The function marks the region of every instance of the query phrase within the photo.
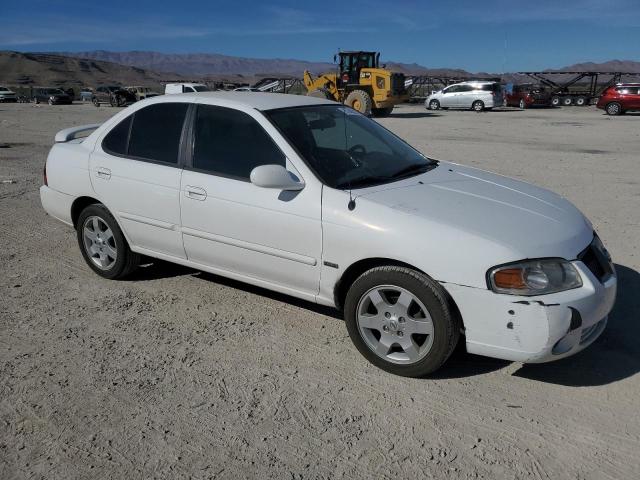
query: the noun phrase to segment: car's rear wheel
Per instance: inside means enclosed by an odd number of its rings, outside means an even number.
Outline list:
[[[477,112],[480,112],[484,110],[485,106],[484,102],[480,100],[475,100],[472,105],[472,109]]]
[[[439,101],[434,99],[429,102],[429,109],[432,110],[439,110],[440,108],[440,103]]]
[[[615,116],[616,115],[620,115],[622,112],[622,108],[620,103],[616,102],[612,102],[606,105],[606,113],[609,115]]]
[[[361,354],[379,368],[394,374],[411,377],[425,376],[439,368],[451,354],[459,338],[459,327],[449,308],[446,295],[440,286],[425,275],[405,267],[383,266],[374,268],[362,274],[351,286],[346,296],[344,313],[348,333]]]
[[[520,99],[519,104],[519,108],[521,109],[525,109],[526,107],[526,101],[525,103],[524,99]]]
[[[92,102],[93,103],[95,107],[100,107],[100,103],[98,98],[97,97],[93,97]]]
[[[131,251],[125,238],[115,219],[103,204],[91,204],[81,212],[77,222],[77,238],[83,257],[92,270],[104,278],[113,279],[123,278],[134,270],[139,265],[139,255]]]

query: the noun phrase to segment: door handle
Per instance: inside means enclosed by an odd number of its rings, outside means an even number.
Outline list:
[[[203,201],[206,199],[207,195],[206,191],[203,188],[191,186],[186,186],[185,189],[185,195],[189,198],[196,200]]]
[[[109,180],[111,176],[111,170],[107,168],[102,167],[98,167],[96,171],[96,176],[99,178],[106,179],[104,180]]]

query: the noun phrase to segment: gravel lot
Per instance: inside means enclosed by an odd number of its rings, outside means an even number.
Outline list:
[[[38,196],[43,164],[55,132],[69,126],[103,121],[116,109],[86,105],[54,106],[0,105],[0,145],[0,192],[0,479],[155,478],[437,478],[640,479],[640,274],[638,242],[640,235],[640,114],[611,118],[592,108],[485,112],[425,111],[421,106],[403,106],[381,122],[430,156],[468,164],[549,187],[567,197],[590,217],[617,262],[620,281],[618,301],[605,334],[591,347],[577,356],[551,364],[527,366],[470,355],[460,348],[435,378],[416,380],[391,376],[371,366],[355,350],[338,315],[331,310],[207,274],[159,262],[141,270],[130,280],[117,282],[100,279],[83,263],[73,231],[44,214]]]

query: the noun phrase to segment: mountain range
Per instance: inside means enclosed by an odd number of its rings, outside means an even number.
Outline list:
[[[212,53],[197,53],[173,54],[140,51],[116,52],[99,50],[82,52],[23,53],[12,51],[0,51],[0,83],[12,85],[92,86],[111,83],[159,86],[164,81],[225,81],[235,83],[251,84],[260,78],[289,76],[300,77],[305,69],[315,74],[333,70],[336,65],[326,62],[314,62],[292,59],[265,59],[238,57]],[[412,75],[428,75],[454,77],[458,78],[500,76],[484,72],[471,73],[463,69],[445,68],[431,68],[415,63],[409,64],[391,61],[381,61],[390,70]],[[547,71],[563,72],[588,71],[620,71],[640,73],[640,62],[614,60],[603,63],[581,63]],[[511,74],[504,74],[503,79],[508,82],[518,78]]]

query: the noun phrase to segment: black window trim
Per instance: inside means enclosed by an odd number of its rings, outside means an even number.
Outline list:
[[[255,118],[247,113],[239,109],[212,104],[202,103],[194,104],[189,121],[187,144],[185,150],[186,155],[183,169],[189,171],[240,181],[247,183],[251,183],[250,178],[243,177],[205,169],[197,168],[193,166],[193,156],[195,148],[195,123],[197,116],[197,111],[199,107],[212,107],[239,112],[248,116],[257,123],[281,154],[285,160],[285,167],[290,158],[282,150],[277,142]],[[269,118],[257,109],[255,110],[260,112],[267,121],[273,125]],[[281,131],[274,126],[279,133]],[[297,176],[301,176],[298,172]]]
[[[100,145],[103,152],[109,155],[121,158],[182,169],[186,166],[186,151],[188,146],[186,142],[188,138],[187,131],[189,128],[190,113],[194,110],[194,104],[189,102],[173,102],[159,102],[139,109],[122,119],[107,132],[102,139]],[[135,117],[137,112],[153,105],[158,105],[160,104],[187,104],[187,109],[183,123],[179,144],[177,160],[175,163],[152,159],[114,152],[106,148],[104,144],[106,138],[113,129],[128,119],[130,120],[126,143],[128,153],[131,132]]]

